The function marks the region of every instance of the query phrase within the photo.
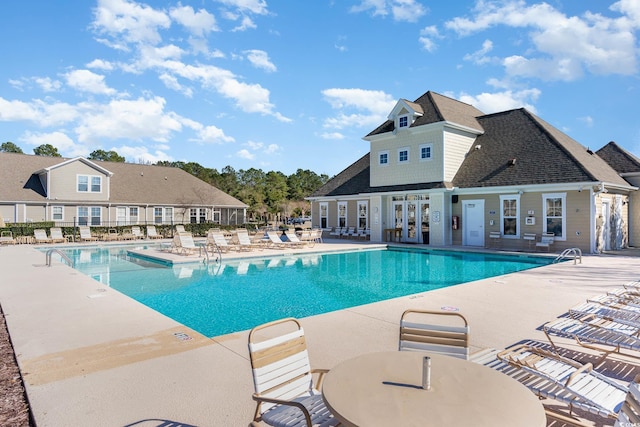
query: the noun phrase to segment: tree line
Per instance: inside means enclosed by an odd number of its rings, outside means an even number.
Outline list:
[[[328,181],[330,176],[324,174],[319,175],[312,171],[300,169],[288,176],[278,171],[265,172],[260,169],[253,168],[236,170],[231,166],[227,166],[220,170],[205,167],[195,162],[171,161],[159,161],[151,165],[179,168],[212,185],[248,205],[247,214],[248,218],[253,221],[260,221],[276,217],[283,219],[289,217],[310,216],[310,202],[303,200]],[[94,150],[87,158],[91,160],[118,162],[126,162],[125,158],[114,151]],[[55,157],[61,157],[56,147],[49,144],[43,144],[33,149],[35,155]],[[20,147],[11,142],[6,142],[0,145],[0,152],[24,153]]]

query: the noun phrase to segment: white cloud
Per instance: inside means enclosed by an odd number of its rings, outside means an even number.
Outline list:
[[[470,61],[476,64],[481,65],[486,63],[491,62],[491,58],[487,57],[486,54],[493,50],[493,42],[490,40],[485,40],[482,45],[482,48],[471,54],[464,55],[464,60]]]
[[[264,153],[269,154],[274,154],[280,151],[283,148],[276,144],[270,144],[264,149]]]
[[[579,117],[578,120],[583,123],[584,123],[586,127],[590,128],[593,127],[594,123],[594,121],[593,117],[589,116],[585,116],[583,117]]]
[[[203,9],[199,9],[196,13],[191,6],[183,6],[179,4],[179,6],[171,9],[170,12],[170,16],[179,23],[185,27],[194,35],[199,37],[203,37],[211,31],[220,31],[216,23],[215,16]]]
[[[547,80],[559,80],[570,81],[580,78],[585,71],[600,75],[612,74],[631,75],[638,71],[637,54],[634,30],[640,27],[640,9],[635,2],[625,0],[615,3],[610,9],[623,13],[621,17],[612,18],[588,12],[580,16],[567,16],[547,3],[528,5],[522,0],[500,1],[487,1],[479,0],[476,4],[473,18],[455,18],[444,24],[447,28],[463,36],[500,26],[530,29],[529,39],[535,49],[530,49],[525,52],[506,56],[503,61],[507,75],[515,77],[535,77]]]
[[[513,91],[509,90],[500,92],[490,93],[483,93],[476,95],[470,95],[462,92],[457,98],[461,101],[472,105],[486,114],[520,108],[525,108],[535,114],[536,110],[532,102],[536,101],[541,92],[537,89],[525,89],[527,90]],[[454,97],[453,95],[446,95]]]
[[[391,96],[381,91],[376,91],[360,89],[345,89],[333,88],[322,91],[326,101],[330,104],[333,109],[338,110],[338,114],[334,117],[325,119],[323,126],[326,128],[341,129],[347,127],[368,127],[375,126],[384,121],[396,102]]]
[[[325,132],[320,135],[321,138],[329,140],[341,140],[345,138],[345,137],[342,133],[338,132]]]
[[[94,10],[94,18],[93,27],[97,33],[111,36],[115,42],[107,41],[110,46],[126,49],[126,43],[144,43],[157,44],[162,40],[158,30],[169,28],[171,23],[170,19],[164,11],[156,10],[147,5],[123,0],[98,0],[98,5]]]
[[[154,152],[150,152],[148,147],[142,146],[121,146],[113,149],[119,154],[126,158],[127,162],[142,163],[148,163],[152,164],[161,161],[173,161],[174,159],[163,151],[168,150],[169,146],[160,145]]]
[[[246,56],[250,63],[256,67],[264,70],[268,72],[273,72],[278,71],[276,67],[270,60],[267,52],[260,50],[254,50],[245,51]]]
[[[159,79],[164,83],[167,88],[177,91],[190,98],[192,98],[193,94],[193,90],[187,86],[181,85],[175,76],[165,73],[159,74]]]
[[[238,157],[248,160],[253,160],[255,159],[255,155],[248,150],[246,149],[241,149],[236,153]]]
[[[107,71],[111,71],[115,68],[114,65],[110,61],[106,61],[101,59],[96,59],[90,62],[91,63],[86,64],[87,68],[99,69]]]
[[[257,14],[258,15],[266,15],[268,12],[267,8],[267,4],[265,0],[216,0],[216,1],[230,7],[237,8],[240,12]]]
[[[69,72],[64,75],[69,86],[79,91],[91,93],[95,94],[112,95],[117,92],[113,89],[108,87],[104,82],[105,77],[87,70],[75,70]]]
[[[39,78],[37,77],[33,79],[36,84],[45,92],[56,92],[60,90],[63,84],[58,80],[53,80],[49,77]]]
[[[234,138],[226,135],[223,130],[215,126],[211,125],[202,128],[198,133],[199,141],[205,143],[216,143],[235,142]]]
[[[55,147],[61,155],[69,157],[86,156],[92,151],[89,147],[81,144],[77,144],[65,133],[61,131],[55,131],[50,133],[26,132],[20,137],[20,141],[35,147],[45,144],[49,144]]]
[[[247,16],[243,16],[241,21],[239,25],[232,29],[232,32],[236,32],[245,31],[251,29],[255,29],[258,27],[257,26],[251,18]]]
[[[373,16],[386,16],[391,14],[394,20],[399,21],[416,22],[418,19],[426,14],[428,10],[421,3],[416,0],[362,0],[359,4],[351,7],[349,11],[356,13],[370,11]]]
[[[64,125],[78,118],[80,114],[75,106],[66,103],[56,102],[48,103],[41,100],[34,100],[30,102],[25,102],[17,100],[10,101],[0,97],[0,121],[29,121],[43,127]]]
[[[429,26],[422,29],[420,33],[419,41],[425,50],[429,52],[433,52],[436,50],[437,46],[434,39],[438,38],[442,38],[435,26]]]

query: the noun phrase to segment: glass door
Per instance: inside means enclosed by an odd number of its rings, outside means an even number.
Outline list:
[[[412,201],[407,203],[406,216],[406,228],[403,232],[407,242],[417,243],[419,235],[418,236],[417,221],[417,203]]]
[[[422,240],[420,241],[424,244],[429,244],[430,240],[429,207],[429,203],[427,202],[421,204],[421,216],[420,214]]]
[[[392,241],[403,241],[404,231],[403,233],[405,221],[404,214],[404,201],[394,201],[393,204],[393,210],[394,218],[393,216],[394,226],[394,232],[391,238]]]

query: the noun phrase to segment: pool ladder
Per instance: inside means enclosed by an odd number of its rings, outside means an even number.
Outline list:
[[[215,259],[215,263],[220,263],[222,259],[222,253],[218,245],[214,243],[214,244],[209,245],[205,245],[204,250],[204,252],[205,256],[203,260],[203,263],[209,264],[211,260],[210,261],[209,253],[207,249],[207,246],[211,246],[214,250],[214,251],[217,255]]]
[[[574,261],[574,265],[578,263],[578,259],[580,264],[582,263],[582,253],[581,249],[577,248],[573,247],[575,248],[569,248],[565,249],[562,253],[555,258],[554,263],[556,263],[568,258],[572,257]]]
[[[74,263],[65,253],[58,249],[49,249],[46,253],[46,265],[50,267],[52,262],[52,253],[56,253],[61,256],[62,259],[67,262],[70,267],[74,268]]]

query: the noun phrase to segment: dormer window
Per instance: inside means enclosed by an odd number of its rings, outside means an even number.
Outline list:
[[[401,128],[408,127],[409,123],[408,116],[402,116],[398,118],[399,124],[399,128]]]

